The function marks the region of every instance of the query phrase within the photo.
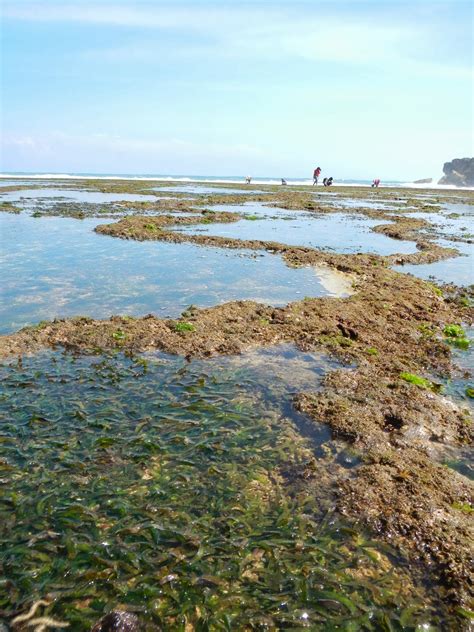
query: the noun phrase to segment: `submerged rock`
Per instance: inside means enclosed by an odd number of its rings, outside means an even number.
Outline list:
[[[443,167],[444,176],[439,180],[438,184],[447,184],[459,186],[474,186],[474,158],[463,158],[459,159],[454,159],[450,162],[445,163]]]
[[[130,613],[123,611],[115,610],[117,611],[112,611],[103,617],[95,624],[91,630],[91,632],[137,632],[141,629],[138,618],[135,614]]]

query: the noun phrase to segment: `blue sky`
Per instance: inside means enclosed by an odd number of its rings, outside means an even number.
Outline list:
[[[465,0],[435,1],[318,1],[188,2],[80,0],[4,0],[2,23],[2,171],[150,173],[306,177],[317,164],[337,178],[413,179],[441,175],[443,161],[473,154],[472,125],[472,10]]]

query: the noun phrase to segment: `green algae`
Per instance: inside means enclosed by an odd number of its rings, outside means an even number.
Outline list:
[[[192,323],[186,322],[179,322],[174,325],[174,327],[175,331],[180,332],[190,332],[195,331],[195,327]]]
[[[450,341],[451,344],[460,349],[466,350],[469,348],[470,344],[470,340],[466,338],[459,337],[451,340]]]
[[[0,202],[0,211],[3,212],[15,214],[19,214],[21,211],[21,209],[10,202]]]
[[[160,227],[155,224],[148,223],[143,225],[145,229],[153,232],[154,231],[160,231],[161,229]]]
[[[463,512],[464,513],[469,515],[473,513],[474,512],[474,508],[468,503],[464,502],[454,502],[452,506],[453,506],[453,508]]]
[[[464,329],[460,326],[456,324],[449,324],[444,327],[443,332],[446,338],[445,338],[448,343],[460,349],[467,350],[470,345],[470,340],[466,336]]]
[[[119,329],[111,334],[114,340],[118,341],[122,341],[126,339],[126,334],[123,330]]]
[[[403,630],[437,621],[437,615],[402,573],[403,559],[394,566],[390,548],[368,538],[332,515],[331,505],[292,482],[291,471],[299,472],[314,459],[312,445],[297,432],[293,421],[282,414],[282,388],[252,364],[236,366],[221,358],[213,363],[186,361],[156,354],[132,359],[122,357],[80,358],[47,352],[1,368],[0,519],[1,563],[5,581],[0,586],[0,611],[25,611],[31,602],[48,594],[52,602],[45,614],[69,622],[74,630],[85,630],[107,610],[118,605],[138,613],[143,620],[170,630],[244,629]]]
[[[432,382],[418,375],[406,372],[401,372],[400,377],[401,379],[420,388],[425,389],[432,389],[433,387]]]
[[[369,355],[376,356],[379,354],[378,349],[373,347],[370,347],[366,349],[366,353]]]
[[[444,327],[443,331],[444,335],[448,337],[449,338],[460,338],[465,337],[465,333],[464,329],[460,326],[456,324],[449,324]]]

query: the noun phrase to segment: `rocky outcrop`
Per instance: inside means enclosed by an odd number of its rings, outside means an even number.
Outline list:
[[[431,178],[424,178],[422,179],[416,180],[415,179],[414,184],[428,184],[432,183],[433,179]]]
[[[447,184],[459,186],[474,186],[474,158],[463,158],[459,159],[455,159],[450,162],[445,163],[443,167],[444,176],[439,180],[438,184]]]

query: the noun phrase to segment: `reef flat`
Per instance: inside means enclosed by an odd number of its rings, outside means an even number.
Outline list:
[[[119,537],[123,537],[114,517],[107,536],[114,542],[112,555],[93,579],[101,595],[62,596],[50,587],[42,595],[33,581],[20,578],[11,559],[1,561],[13,576],[0,606],[5,617],[24,611],[34,598],[49,597],[50,611],[84,629],[111,607],[120,606],[138,613],[147,624],[198,630],[206,618],[221,626],[226,608],[232,623],[244,629],[291,627],[360,625],[364,629],[412,629],[427,622],[442,629],[468,629],[473,595],[473,578],[471,565],[473,483],[467,476],[447,465],[454,455],[465,455],[472,442],[471,387],[454,400],[442,386],[460,372],[453,352],[471,354],[469,327],[473,323],[472,288],[428,281],[403,273],[403,265],[417,266],[464,259],[457,246],[469,247],[473,241],[465,227],[474,198],[470,192],[389,189],[369,190],[342,187],[329,191],[257,187],[230,186],[227,193],[176,192],[173,200],[160,199],[160,184],[93,180],[79,183],[76,188],[105,193],[155,195],[156,201],[121,201],[101,205],[84,206],[84,217],[120,216],[116,222],[83,226],[105,244],[123,240],[162,247],[161,241],[179,250],[189,243],[207,249],[263,253],[282,260],[289,268],[323,269],[343,277],[352,289],[343,296],[308,296],[279,307],[254,300],[234,300],[208,307],[189,305],[178,318],[163,318],[150,314],[97,319],[85,316],[40,322],[0,337],[0,352],[8,379],[3,403],[9,406],[21,389],[34,388],[34,370],[47,377],[52,355],[54,362],[94,362],[101,366],[83,383],[99,384],[110,396],[121,372],[140,381],[150,354],[165,353],[204,371],[218,362],[291,344],[301,354],[322,354],[336,363],[305,382],[293,377],[289,357],[286,395],[273,392],[264,400],[277,408],[283,402],[299,421],[287,422],[275,411],[272,440],[286,436],[285,448],[277,454],[262,445],[238,444],[243,455],[249,454],[239,505],[249,521],[262,519],[267,526],[245,551],[245,564],[236,575],[223,577],[216,550],[209,554],[218,566],[187,565],[201,545],[190,544],[189,533],[178,547],[168,531],[166,537],[149,535],[163,556],[163,572],[151,580],[152,559],[128,561],[139,576],[143,565],[151,595],[142,587],[133,598],[118,582]],[[342,578],[336,585],[319,576],[317,582],[327,597],[317,596],[312,583],[305,598],[295,600],[296,588],[269,587],[271,564],[263,542],[273,537],[289,539],[277,555],[287,560],[290,576],[312,577],[314,560],[293,557],[295,543],[274,512],[301,500],[304,514],[318,520],[329,511],[343,524],[388,544],[402,559],[379,557],[379,571],[393,569],[395,579],[388,602],[377,601],[376,628],[370,628],[363,601],[345,602],[351,592]],[[393,253],[384,255],[359,249],[352,253],[261,239],[241,239],[179,230],[187,225],[199,228],[243,222],[272,222],[272,210],[286,210],[292,218],[304,213],[314,224],[314,242],[318,236],[318,218],[337,216],[343,207],[349,216],[373,220],[365,234],[381,234],[393,241]],[[152,481],[175,512],[180,496],[186,508],[196,493],[207,495],[215,476],[207,470],[199,492],[184,471],[179,488],[167,489],[158,453],[151,447],[138,480]],[[8,203],[46,223],[53,217],[81,219],[78,205],[68,214],[68,204],[50,202],[41,209],[13,198]],[[403,583],[426,591],[418,597],[426,605],[425,619],[416,608],[410,620],[401,590],[400,603],[389,606],[393,593]],[[265,598],[247,595],[242,579],[291,600],[291,615],[263,605]],[[73,529],[77,539],[88,511],[99,511],[92,500],[76,514],[79,524],[66,524],[56,516],[41,532]],[[129,467],[132,457],[105,438],[99,458],[119,467]],[[134,506],[124,509],[123,517],[141,513],[140,494],[156,504],[138,484],[121,488],[122,498],[133,498]],[[202,409],[199,423],[183,445],[195,460],[205,413]],[[0,457],[7,471],[5,482],[21,474],[10,452]],[[64,389],[83,388],[73,368],[64,369]],[[237,391],[235,366],[221,402],[232,402]],[[151,519],[143,515],[126,525],[140,551],[139,523]],[[206,448],[207,459],[214,459],[224,444],[225,423],[222,438]],[[35,422],[22,418],[21,424],[51,424],[50,416],[34,411]],[[10,516],[20,515],[20,508],[7,493],[4,505]],[[307,438],[326,427],[330,437],[317,446]],[[218,522],[235,510],[225,503],[212,516]],[[234,598],[245,591],[241,607],[225,602],[224,593]],[[193,594],[192,605],[176,607],[186,590]],[[373,569],[366,575],[362,565],[352,576],[374,581]],[[299,525],[303,551],[312,529]],[[412,242],[413,252],[397,252],[397,243]],[[176,405],[187,400],[180,386],[172,398]],[[269,212],[260,218],[250,211],[252,203]],[[136,390],[124,377],[123,397]],[[345,540],[338,544],[352,554],[354,545]],[[454,228],[447,232],[447,216],[453,216]],[[271,374],[258,379],[270,388]],[[48,469],[42,461],[39,470],[49,479]],[[238,558],[237,552],[225,550],[231,561]],[[86,555],[85,570],[97,554]],[[270,367],[277,360],[268,355],[264,363]],[[251,609],[253,619],[246,618],[244,603]],[[107,422],[113,434],[115,412]],[[146,445],[153,446],[153,433],[146,436]],[[168,554],[182,548],[172,563]],[[82,620],[78,603],[82,600],[85,610]],[[128,435],[124,416],[119,427]],[[193,417],[184,409],[182,422]],[[204,461],[196,460],[195,467],[204,469]],[[214,525],[214,533],[222,533],[222,525]],[[354,586],[354,595],[362,595],[360,586]],[[340,604],[332,613],[331,599]],[[155,419],[149,409],[143,418]],[[203,506],[198,519],[207,516]]]

